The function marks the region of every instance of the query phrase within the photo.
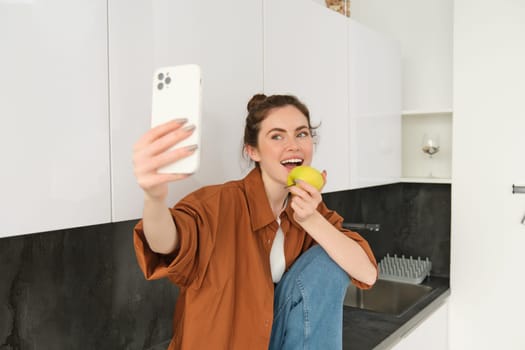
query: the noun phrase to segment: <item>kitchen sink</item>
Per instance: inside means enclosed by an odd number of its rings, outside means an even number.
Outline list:
[[[365,290],[359,289],[352,284],[349,285],[343,305],[347,306],[400,316],[412,306],[416,304],[419,300],[432,291],[431,287],[425,285],[421,285],[389,281],[378,279],[371,289]]]

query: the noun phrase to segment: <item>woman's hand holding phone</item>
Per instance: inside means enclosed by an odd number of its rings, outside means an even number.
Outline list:
[[[176,162],[193,154],[197,149],[197,145],[191,145],[179,147],[169,150],[171,147],[175,146],[192,135],[195,129],[195,125],[187,124],[187,119],[177,119],[159,125],[148,130],[137,142],[134,146],[133,155],[134,174],[140,187],[144,190],[146,197],[153,200],[165,200],[168,194],[168,183],[186,178],[192,174],[176,174],[158,173],[158,169],[171,163]]]

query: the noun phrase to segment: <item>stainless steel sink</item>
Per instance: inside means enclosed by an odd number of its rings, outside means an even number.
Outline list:
[[[422,298],[431,292],[432,288],[428,286],[382,280],[378,280],[371,289],[365,290],[358,289],[352,284],[349,285],[343,305],[384,313],[396,315],[401,315]]]

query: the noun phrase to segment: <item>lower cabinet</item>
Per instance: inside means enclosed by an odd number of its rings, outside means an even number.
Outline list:
[[[448,350],[448,306],[449,302],[448,299],[443,304],[430,315],[405,334],[398,343],[391,348],[393,350],[418,350],[422,349],[429,350]]]

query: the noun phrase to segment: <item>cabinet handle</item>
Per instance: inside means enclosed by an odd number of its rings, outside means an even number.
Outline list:
[[[514,194],[521,193],[525,193],[525,186],[517,186],[513,184],[512,187],[512,193]]]

